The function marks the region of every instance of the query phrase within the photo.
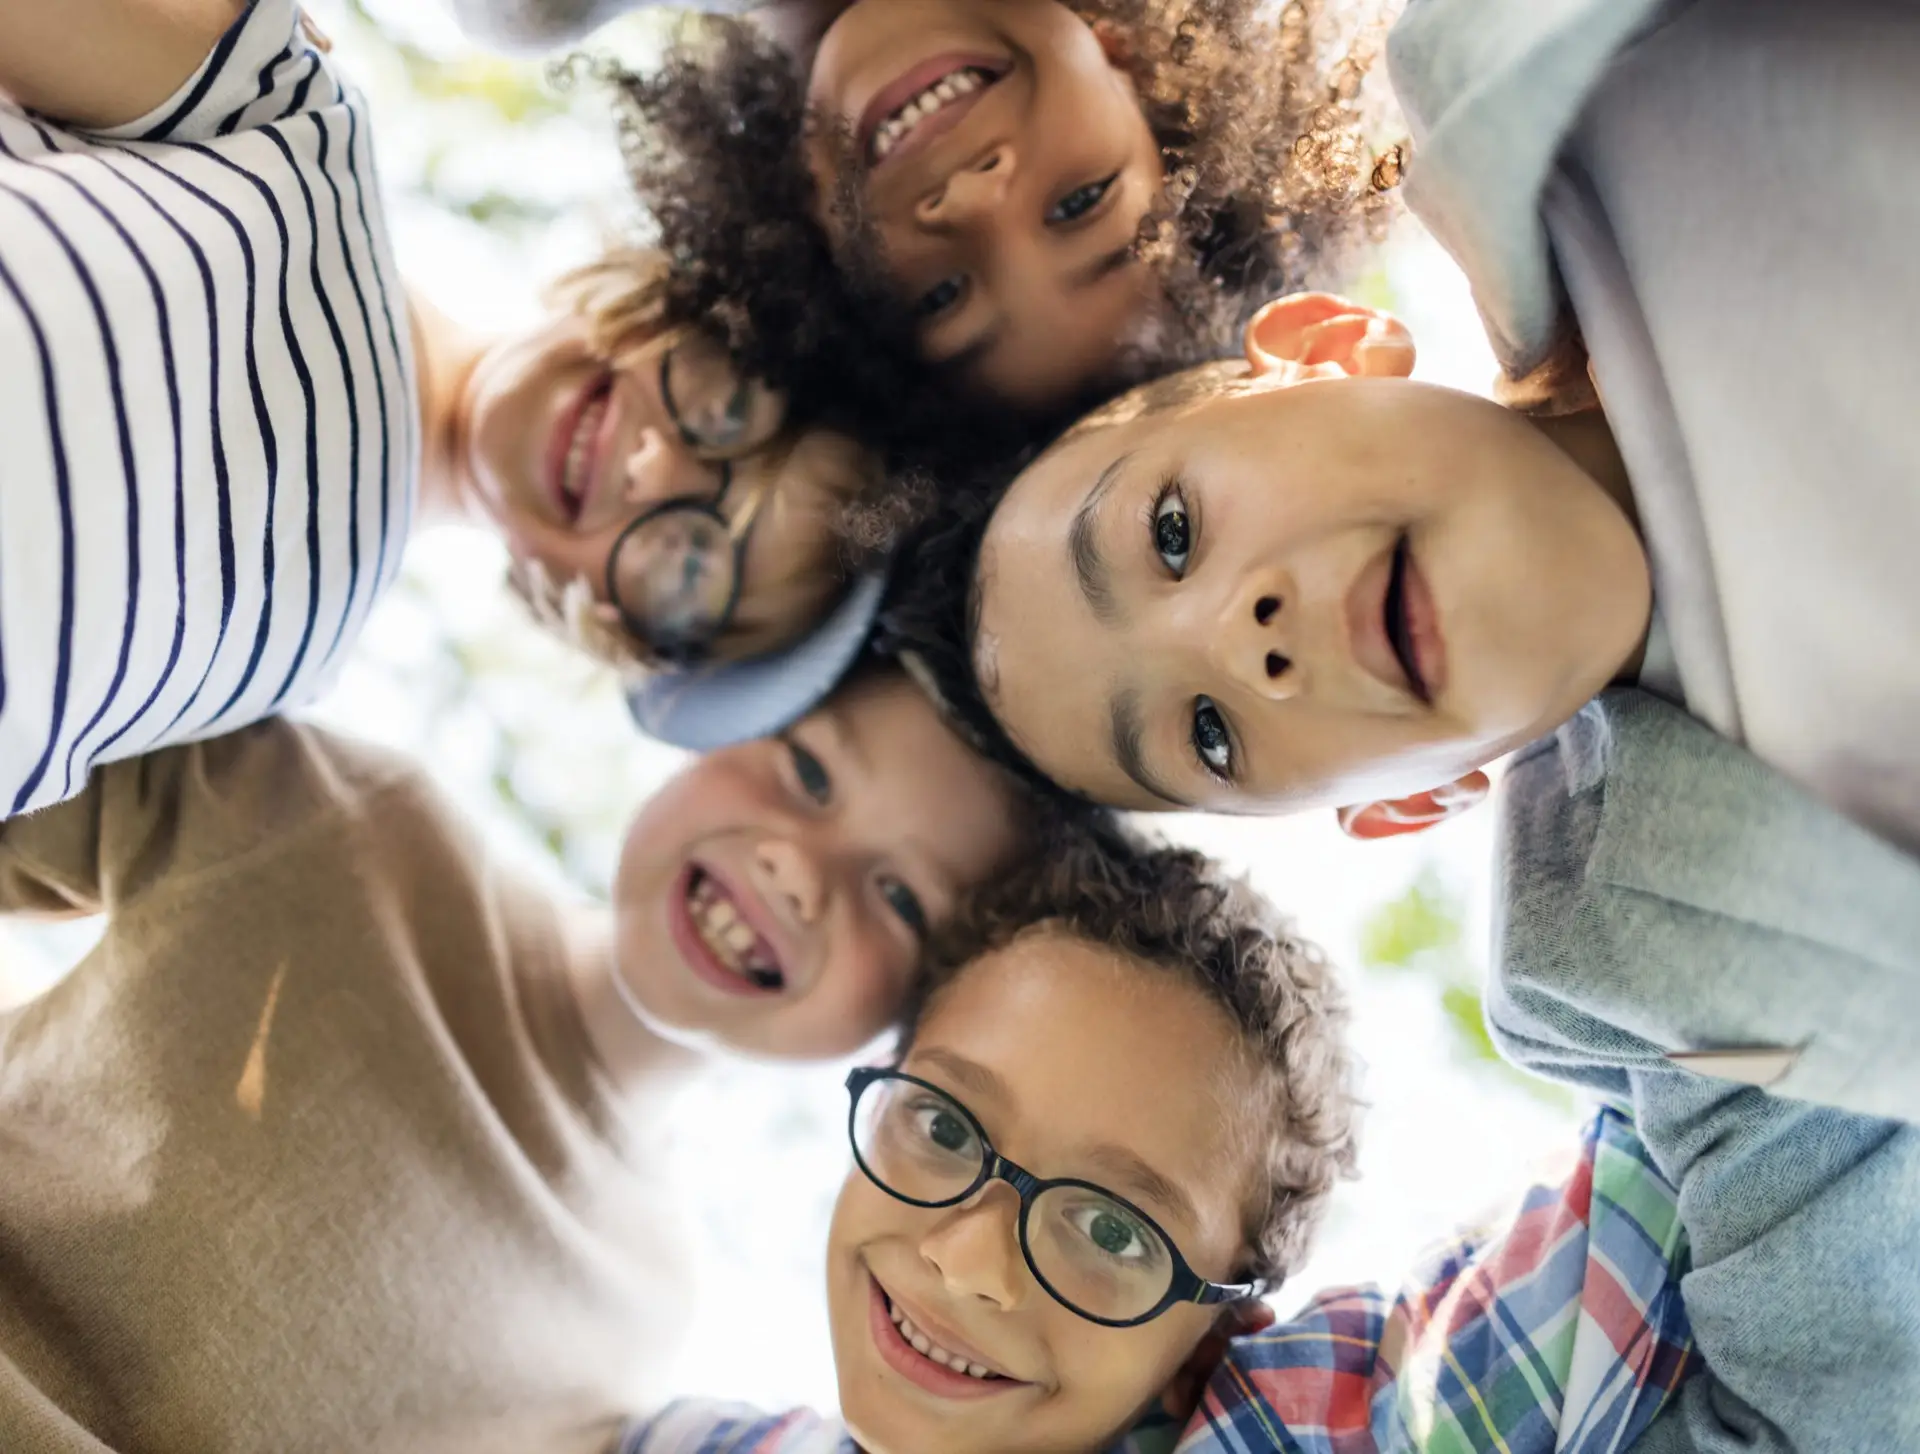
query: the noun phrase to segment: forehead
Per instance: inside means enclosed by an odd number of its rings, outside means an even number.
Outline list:
[[[933,1002],[917,1033],[907,1067],[936,1066],[943,1055],[959,1056],[992,1072],[1006,1090],[1005,1102],[934,1073],[979,1115],[1000,1149],[1044,1177],[1073,1172],[1078,1149],[1100,1144],[1124,1148],[1181,1186],[1211,1230],[1234,1239],[1252,1172],[1248,1139],[1232,1101],[1246,1083],[1245,1051],[1225,1012],[1171,973],[1049,927],[1026,932],[962,970]]]

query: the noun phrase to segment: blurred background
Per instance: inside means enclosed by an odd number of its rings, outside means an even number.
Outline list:
[[[1582,1109],[1569,1094],[1501,1065],[1483,1029],[1479,992],[1486,956],[1491,814],[1409,839],[1363,846],[1344,839],[1329,817],[1286,821],[1167,818],[1159,827],[1224,859],[1284,907],[1347,970],[1369,1102],[1360,1179],[1342,1190],[1312,1263],[1274,1299],[1282,1312],[1327,1284],[1397,1280],[1426,1243],[1502,1201],[1571,1152]],[[414,753],[503,849],[530,864],[562,893],[604,897],[631,807],[674,770],[680,755],[636,736],[610,678],[539,631],[503,589],[505,554],[490,537],[450,528],[412,542],[401,579],[375,612],[335,691],[307,715]],[[590,256],[602,240],[641,225],[625,203],[611,125],[590,85],[557,85],[548,65],[481,54],[464,42],[445,9],[419,0],[312,0],[311,13],[374,105],[376,147],[399,263],[413,286],[459,321],[482,331],[515,326],[533,313],[539,282]],[[714,1068],[680,1103],[675,1154],[697,1238],[702,1295],[677,1368],[657,1372],[674,1392],[831,1408],[836,1397],[821,1289],[821,1252],[830,1205],[846,1169],[842,1074],[729,1064]],[[1360,293],[1406,317],[1421,345],[1421,377],[1481,391],[1495,373],[1462,279],[1412,223],[1404,223]],[[50,930],[0,925],[0,1005],[44,988],[84,951],[94,931],[83,923]],[[657,12],[630,17],[593,38],[592,48],[643,66],[665,41],[672,18]]]

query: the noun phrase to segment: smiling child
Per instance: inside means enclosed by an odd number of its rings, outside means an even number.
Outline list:
[[[283,718],[100,770],[79,798],[0,825],[0,910],[106,916],[104,939],[62,982],[0,1018],[0,1404],[10,1446],[55,1451],[118,1449],[595,1450],[647,1395],[682,1326],[687,1288],[662,1135],[670,1098],[709,1049],[791,1060],[845,1055],[896,1023],[922,955],[966,889],[1017,864],[1052,826],[1049,815],[955,737],[904,674],[874,665],[777,739],[746,743],[696,760],[635,813],[608,916],[552,900],[497,862],[411,763]]]

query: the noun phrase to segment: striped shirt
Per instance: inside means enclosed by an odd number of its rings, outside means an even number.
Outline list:
[[[0,571],[0,819],[80,792],[93,765],[224,732],[311,697],[325,684],[397,564],[411,514],[418,448],[411,337],[379,203],[365,106],[303,34],[293,0],[255,0],[175,95],[142,119],[107,131],[64,128],[0,99]]]
[[[1674,1190],[1652,1163],[1625,1115],[1607,1108],[1590,1123],[1571,1174],[1563,1181],[1533,1187],[1505,1220],[1454,1238],[1428,1255],[1395,1297],[1374,1285],[1323,1292],[1291,1320],[1234,1340],[1184,1431],[1154,1413],[1107,1454],[1199,1454],[1618,1454],[1634,1444],[1699,1365],[1679,1288],[1690,1261]],[[802,1409],[772,1416],[734,1405],[685,1400],[628,1427],[614,1454],[859,1454],[844,1425]]]

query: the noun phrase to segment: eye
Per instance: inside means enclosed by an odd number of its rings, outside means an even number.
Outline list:
[[[1074,1209],[1067,1214],[1067,1220],[1085,1239],[1106,1256],[1122,1261],[1144,1261],[1154,1253],[1153,1241],[1145,1228],[1110,1203],[1091,1203]]]
[[[1224,782],[1231,780],[1232,761],[1231,738],[1223,718],[1214,703],[1207,696],[1198,696],[1194,704],[1191,735],[1193,747],[1202,764],[1210,774]]]
[[[923,320],[937,317],[949,311],[959,302],[965,291],[965,279],[963,275],[955,275],[941,280],[921,296],[914,306],[914,315]]]
[[[969,1123],[947,1103],[929,1098],[918,1103],[912,1109],[914,1123],[919,1133],[928,1143],[948,1153],[963,1154],[975,1145],[975,1136]]]
[[[1177,580],[1184,576],[1192,546],[1192,532],[1183,494],[1177,484],[1164,485],[1153,506],[1150,524],[1155,552]]]
[[[1046,213],[1045,221],[1048,226],[1064,225],[1076,221],[1091,212],[1105,197],[1118,178],[1118,172],[1107,178],[1078,187],[1061,197]]]
[[[817,757],[808,751],[795,740],[789,737],[782,739],[790,754],[792,769],[803,793],[818,806],[828,806],[832,796],[832,780]]]
[[[924,939],[928,933],[929,921],[923,905],[912,889],[898,879],[883,878],[879,889],[891,909],[917,938]]]

